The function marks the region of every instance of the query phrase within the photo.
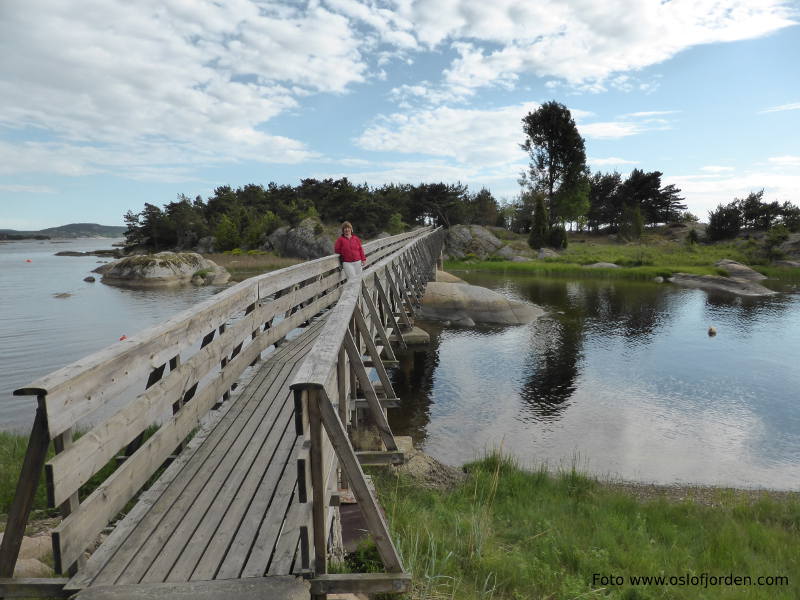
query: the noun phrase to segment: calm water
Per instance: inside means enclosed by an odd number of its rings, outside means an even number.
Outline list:
[[[412,435],[425,450],[449,464],[460,464],[498,446],[532,466],[544,463],[554,468],[573,465],[597,474],[638,481],[800,489],[800,289],[785,285],[782,295],[766,299],[746,300],[663,284],[531,278],[458,273],[470,282],[539,304],[551,311],[550,317],[527,326],[460,329],[433,327],[431,350],[395,374],[398,395],[404,397],[404,408],[389,413],[395,431]],[[711,324],[719,331],[716,337],[706,335]]]
[[[85,251],[108,248],[118,240],[100,239],[81,239],[64,242],[34,241],[0,243],[0,429],[20,431],[30,427],[35,409],[35,397],[12,397],[13,390],[24,386],[36,379],[117,341],[121,335],[130,336],[175,314],[206,298],[221,288],[199,288],[189,286],[178,289],[157,291],[129,290],[104,285],[99,282],[91,283],[81,281],[105,258],[94,257],[54,257],[55,252],[68,250]],[[55,298],[60,293],[72,294],[67,298]]]

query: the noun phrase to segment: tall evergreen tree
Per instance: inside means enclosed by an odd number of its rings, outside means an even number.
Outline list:
[[[540,193],[536,195],[536,202],[533,215],[533,222],[528,240],[530,248],[539,249],[547,244],[548,236],[548,219],[543,194]]]
[[[550,226],[573,215],[566,215],[568,205],[575,202],[576,195],[580,193],[582,179],[587,171],[584,139],[580,136],[570,112],[564,105],[554,101],[543,103],[537,110],[526,115],[522,121],[526,140],[521,146],[530,156],[531,160],[528,173],[522,178],[531,188],[545,192]],[[582,189],[588,193],[588,187]]]

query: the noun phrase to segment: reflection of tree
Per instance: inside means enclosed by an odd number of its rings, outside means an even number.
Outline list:
[[[396,396],[402,399],[402,408],[389,410],[390,427],[396,435],[411,435],[415,443],[423,443],[427,435],[427,427],[430,421],[430,406],[433,393],[433,376],[439,363],[439,352],[441,327],[426,324],[426,329],[430,334],[430,342],[425,351],[409,353],[399,357],[400,367],[390,370],[390,375]]]
[[[723,292],[707,291],[704,315],[708,322],[717,322],[721,319],[729,323],[735,323],[735,330],[737,334],[747,337],[751,334],[753,326],[759,325],[763,326],[765,317],[771,316],[775,320],[794,307],[791,295],[784,294],[768,297],[747,297],[737,296]]]
[[[535,330],[535,338],[525,379],[519,394],[525,403],[523,410],[528,418],[537,421],[553,421],[558,419],[575,389],[575,380],[578,374],[578,364],[582,351],[583,325],[581,319],[565,318],[559,321],[544,321]]]

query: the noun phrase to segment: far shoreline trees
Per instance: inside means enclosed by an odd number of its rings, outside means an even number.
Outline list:
[[[182,195],[160,208],[147,202],[140,213],[129,211],[125,216],[127,245],[155,251],[198,247],[200,241],[213,236],[216,251],[267,247],[267,237],[280,226],[293,227],[309,217],[317,217],[326,224],[351,220],[359,234],[369,238],[383,231],[394,234],[414,226],[427,224],[448,227],[459,224],[498,226],[528,236],[529,246],[563,248],[567,245],[567,228],[617,234],[622,241],[638,240],[647,226],[699,220],[688,212],[676,185],[661,185],[662,172],[633,169],[624,180],[619,173],[591,173],[586,164],[585,144],[568,109],[557,101],[546,102],[521,120],[525,141],[520,146],[530,157],[529,169],[520,176],[521,193],[514,201],[500,204],[486,187],[473,193],[462,183],[385,184],[377,188],[343,179],[302,179],[297,186],[269,183],[266,187],[252,183],[236,189],[229,186],[218,186],[207,200]],[[708,240],[712,241],[733,237],[743,228],[767,230],[778,224],[790,231],[800,231],[800,209],[789,202],[763,202],[763,189],[709,212]]]

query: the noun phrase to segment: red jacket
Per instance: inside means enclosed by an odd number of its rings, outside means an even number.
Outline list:
[[[365,254],[362,247],[361,241],[356,235],[352,235],[349,239],[342,235],[336,240],[334,249],[336,254],[339,254],[344,262],[353,262],[366,260]]]

